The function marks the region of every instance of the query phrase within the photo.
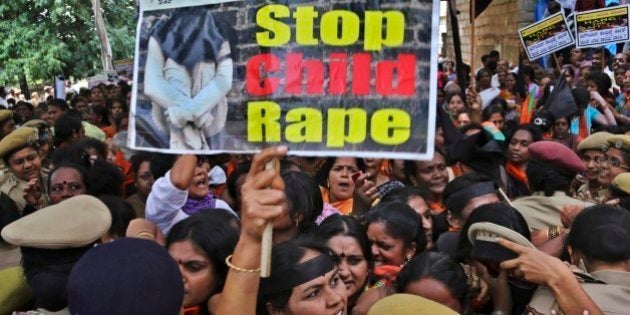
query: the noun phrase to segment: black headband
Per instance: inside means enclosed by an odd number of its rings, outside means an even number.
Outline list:
[[[324,275],[334,269],[336,263],[330,255],[326,254],[321,254],[321,255],[302,263],[290,267],[285,270],[274,270],[274,271],[269,278],[261,278],[260,286],[260,290],[263,295],[270,295],[288,290]]]
[[[496,188],[493,182],[489,181],[475,183],[452,194],[445,200],[445,204],[448,210],[457,213],[459,213],[470,200],[470,199],[481,196],[487,194],[496,192]]]

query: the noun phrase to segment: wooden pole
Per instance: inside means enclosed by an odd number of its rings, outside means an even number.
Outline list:
[[[451,23],[451,28],[453,39],[453,45],[455,56],[456,71],[458,83],[461,88],[466,88],[468,80],[466,79],[467,75],[464,71],[463,62],[459,29],[459,23],[457,17],[457,10],[455,4],[455,0],[448,0],[450,21]]]
[[[473,76],[476,75],[475,70],[476,70],[475,65],[475,47],[476,43],[475,32],[476,8],[476,0],[473,0],[470,2],[472,15],[471,16],[471,43],[470,47],[471,65],[471,72]]]
[[[556,66],[560,74],[561,76],[562,74],[562,70],[561,65],[560,65],[555,51],[554,53],[552,53],[554,59],[556,64]]]
[[[265,227],[262,238],[261,249],[261,266],[260,275],[262,278],[266,278],[270,276],[271,261],[273,230],[273,225],[271,221],[265,223]],[[265,168],[266,170],[273,169],[279,171],[280,167],[280,163],[278,159],[274,159],[266,163]]]

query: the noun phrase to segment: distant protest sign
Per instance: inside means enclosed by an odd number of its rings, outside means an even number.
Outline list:
[[[124,59],[122,60],[118,60],[114,61],[114,69],[116,72],[119,78],[121,78],[125,79],[130,78],[133,74],[134,59]]]
[[[575,12],[576,46],[580,48],[598,46],[611,43],[622,42],[630,40],[629,17],[629,6],[616,6],[608,8],[582,12]]]
[[[574,44],[574,40],[565,18],[562,12],[561,12],[519,30],[519,34],[524,48],[530,60],[534,60]]]
[[[439,0],[377,1],[354,1],[350,3],[328,0],[306,3],[257,1],[203,0],[140,0],[140,8],[129,138],[130,147],[142,150],[176,153],[208,154],[221,152],[253,153],[268,145],[283,144],[288,146],[291,154],[322,156],[353,156],[410,159],[430,159],[433,154],[435,124]]]

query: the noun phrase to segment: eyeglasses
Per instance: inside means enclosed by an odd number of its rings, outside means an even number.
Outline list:
[[[625,58],[615,58],[612,60],[617,61],[625,61]]]
[[[614,159],[609,159],[607,160],[609,165],[616,168],[622,168],[627,170],[630,169],[629,167],[624,164],[620,161],[616,159],[612,158]]]

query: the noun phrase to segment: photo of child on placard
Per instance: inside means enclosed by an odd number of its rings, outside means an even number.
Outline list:
[[[170,139],[169,149],[186,149],[199,150],[208,149],[208,139],[218,133],[225,124],[227,113],[227,101],[226,96],[232,86],[233,63],[231,58],[229,42],[225,39],[216,25],[212,14],[207,10],[195,7],[173,9],[169,18],[159,20],[151,30],[148,46],[144,78],[145,92],[154,105],[152,112],[155,123],[169,133]]]

